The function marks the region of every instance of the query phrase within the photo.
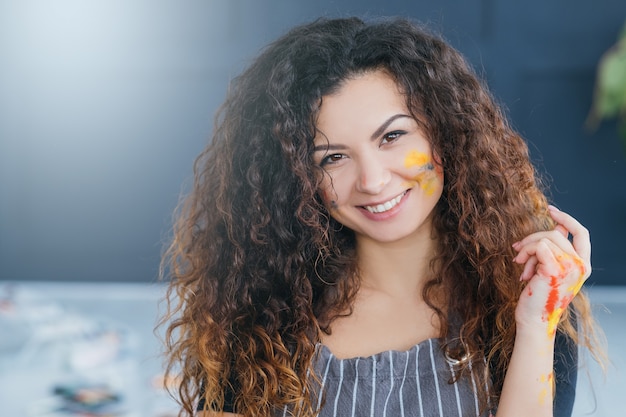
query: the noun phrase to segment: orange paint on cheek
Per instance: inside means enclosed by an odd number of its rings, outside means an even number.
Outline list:
[[[403,182],[403,186],[409,188],[411,188],[417,185],[419,183],[415,180],[409,180],[411,181],[407,181]]]
[[[416,181],[420,184],[420,186],[424,191],[427,196],[432,196],[437,188],[438,180],[435,174],[431,171],[427,171],[419,174],[415,177]]]
[[[433,195],[437,188],[441,169],[437,170],[431,162],[431,158],[428,154],[413,150],[405,156],[404,164],[406,168],[419,167],[420,170],[414,178],[414,182],[409,183],[410,186],[413,186],[418,183],[422,189],[429,196]]]
[[[410,168],[415,166],[419,166],[421,167],[430,163],[430,159],[429,155],[425,154],[425,153],[412,150],[405,158],[404,164],[406,168]]]

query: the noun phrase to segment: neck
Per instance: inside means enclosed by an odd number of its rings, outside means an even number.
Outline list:
[[[396,297],[413,297],[417,295],[421,297],[421,292],[424,284],[431,276],[430,262],[435,252],[435,241],[428,232],[427,236],[397,242],[385,243],[377,242],[367,239],[357,239],[357,252],[359,272],[361,280],[361,288],[370,290],[379,291]]]

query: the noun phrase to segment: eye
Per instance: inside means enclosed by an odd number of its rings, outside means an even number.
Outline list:
[[[406,134],[406,131],[400,130],[395,130],[397,131],[392,131],[387,133],[383,135],[381,142],[381,144],[391,143],[395,141],[401,137],[402,135]]]
[[[326,165],[332,164],[336,163],[345,158],[345,155],[338,153],[333,153],[335,154],[330,154],[326,156],[321,160],[320,165],[322,168]]]

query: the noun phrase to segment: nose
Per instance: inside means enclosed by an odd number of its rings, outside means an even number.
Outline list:
[[[391,177],[391,173],[386,165],[385,161],[375,155],[360,159],[359,172],[356,184],[356,189],[360,192],[374,195],[380,193],[387,185],[390,181]]]

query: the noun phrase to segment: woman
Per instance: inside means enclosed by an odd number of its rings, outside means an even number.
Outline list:
[[[217,120],[212,141],[196,162],[194,190],[185,200],[176,223],[174,239],[163,261],[170,277],[167,343],[169,371],[180,370],[179,394],[185,414],[221,415],[221,411],[249,416],[290,415],[446,415],[552,416],[556,386],[556,416],[571,413],[576,372],[576,345],[595,348],[587,299],[578,291],[591,272],[589,233],[573,218],[548,204],[535,176],[524,141],[508,125],[499,108],[457,51],[419,26],[400,19],[369,23],[354,18],[316,21],[296,28],[270,45],[233,84]]]

